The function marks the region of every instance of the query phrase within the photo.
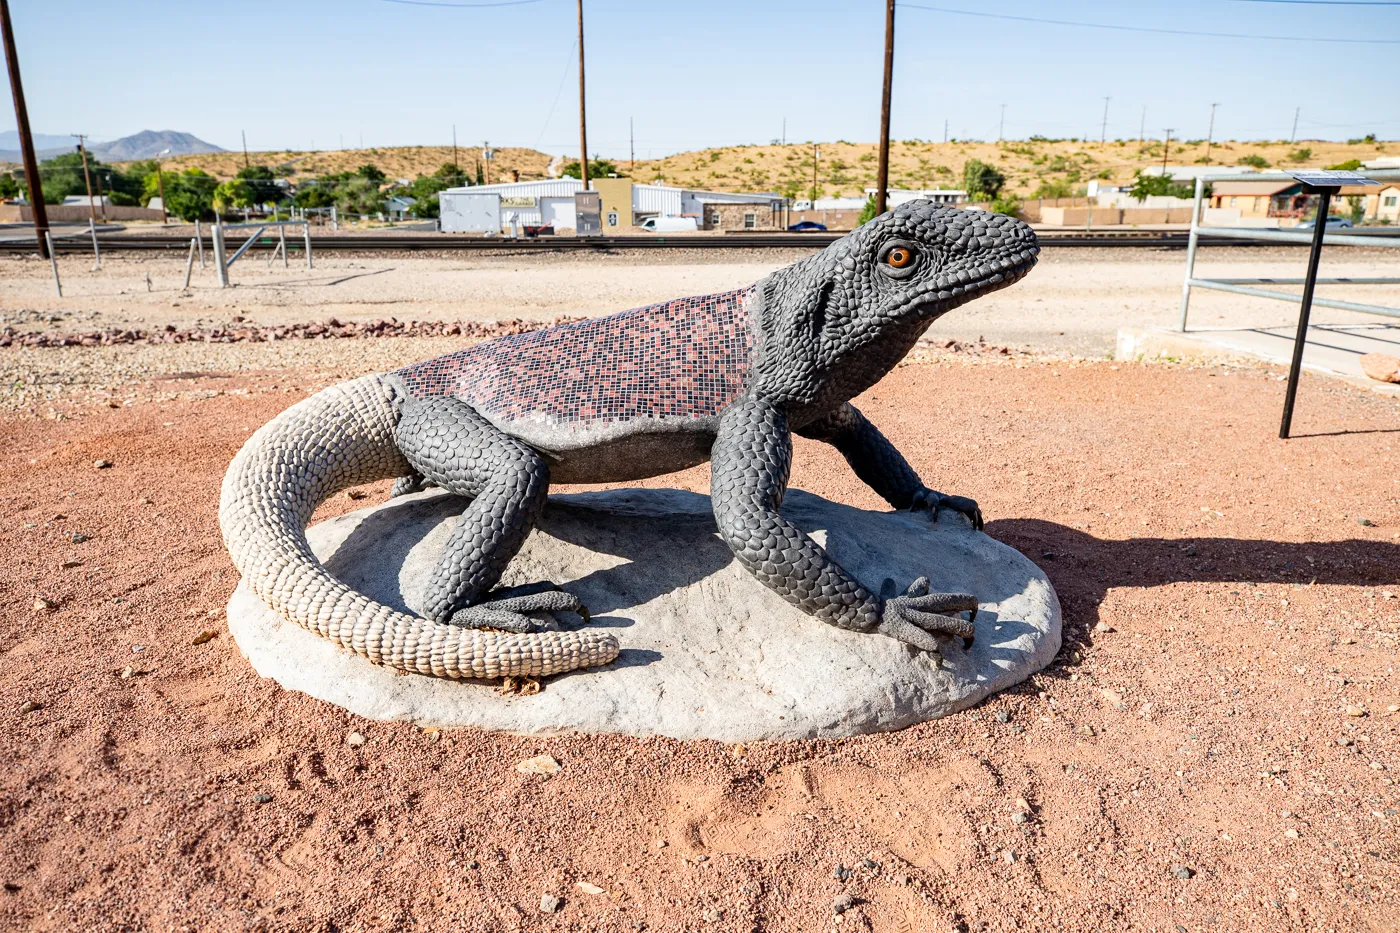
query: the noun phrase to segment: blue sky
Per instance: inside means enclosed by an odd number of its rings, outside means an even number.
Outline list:
[[[577,86],[574,0],[479,8],[421,6],[383,0],[101,0],[11,0],[32,128],[43,133],[84,132],[105,140],[147,128],[184,130],[226,148],[237,149],[244,129],[251,149],[449,144],[454,122],[460,144],[526,145],[553,152],[577,153]],[[942,139],[945,118],[952,136],[995,139],[1003,102],[1007,137],[1097,135],[1108,95],[1108,136],[1137,137],[1144,105],[1149,137],[1174,126],[1176,138],[1205,137],[1211,102],[1218,102],[1216,138],[1286,138],[1300,105],[1299,138],[1400,137],[1400,44],[1341,44],[1136,33],[967,16],[912,8],[898,12],[892,133],[898,138]],[[883,30],[883,0],[586,0],[590,148],[605,155],[627,156],[629,116],[634,118],[638,158],[713,145],[771,141],[785,132],[789,141],[877,138]],[[1400,6],[1138,0],[1130,3],[926,0],[921,5],[1044,18],[1214,32],[1400,40]],[[6,83],[5,92],[0,131],[15,126]]]

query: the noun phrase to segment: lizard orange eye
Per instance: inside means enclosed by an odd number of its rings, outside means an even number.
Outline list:
[[[908,266],[913,262],[914,256],[913,251],[904,247],[895,247],[890,250],[886,256],[886,260],[889,265],[894,268],[904,268]]]

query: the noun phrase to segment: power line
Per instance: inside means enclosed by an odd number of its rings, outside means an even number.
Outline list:
[[[1330,6],[1400,6],[1400,0],[1229,0],[1229,2],[1280,3],[1289,4],[1300,4]]]
[[[439,2],[435,0],[380,0],[384,2],[417,6],[472,9],[477,8],[508,7],[542,2],[542,0],[499,0],[495,2],[465,3]]]
[[[1319,42],[1353,44],[1400,44],[1400,39],[1372,39],[1266,35],[1211,32],[1120,25],[1114,24],[1060,20],[1005,14],[992,13],[903,3],[904,8],[976,17],[1044,24],[1133,32],[1221,38],[1268,40],[1298,42]]]

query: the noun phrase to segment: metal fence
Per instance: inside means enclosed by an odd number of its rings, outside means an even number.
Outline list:
[[[1313,233],[1278,229],[1211,227],[1201,226],[1205,183],[1213,181],[1239,181],[1242,175],[1200,175],[1195,182],[1195,199],[1188,242],[1180,312],[1179,332],[1186,332],[1192,288],[1198,288],[1299,303],[1301,295],[1256,287],[1262,285],[1303,285],[1307,281],[1302,278],[1196,278],[1193,272],[1200,238],[1238,239],[1307,245],[1313,241]],[[1357,235],[1329,234],[1324,231],[1323,245],[1400,248],[1400,233],[1383,235]],[[1400,308],[1359,303],[1315,296],[1311,304],[1357,312],[1400,318]],[[1400,277],[1354,277],[1350,278],[1317,278],[1316,285],[1400,285]],[[1245,176],[1250,181],[1270,181],[1293,182],[1292,175],[1270,173]],[[1388,170],[1361,173],[1367,177],[1382,181],[1400,180],[1400,172]],[[1326,217],[1318,217],[1315,222],[1325,224]]]
[[[226,287],[230,286],[229,268],[251,248],[259,242],[262,235],[269,227],[277,227],[278,241],[268,260],[269,264],[280,255],[285,269],[288,264],[286,227],[299,225],[302,229],[306,268],[310,270],[313,266],[309,220],[299,220],[257,222],[246,224],[224,224],[217,221],[212,230],[212,239],[215,264],[220,286]],[[258,228],[228,257],[224,230],[250,227]],[[197,239],[191,241],[191,262],[192,256]],[[187,269],[186,283],[188,287],[189,270]]]

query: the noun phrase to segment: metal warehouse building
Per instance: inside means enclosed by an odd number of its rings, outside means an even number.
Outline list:
[[[634,184],[628,179],[593,179],[593,186],[602,196],[604,233],[624,231],[650,217],[677,216],[694,217],[700,229],[780,229],[784,220],[784,199],[774,192],[744,193],[702,191],[669,186]],[[581,181],[572,177],[548,180],[506,183],[445,189],[440,194],[441,229],[445,232],[496,232],[514,222],[521,225],[553,225],[556,230],[576,228],[574,195],[583,190]]]

